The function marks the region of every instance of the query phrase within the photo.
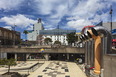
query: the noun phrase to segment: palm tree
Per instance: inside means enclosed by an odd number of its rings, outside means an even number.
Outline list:
[[[23,32],[25,35],[25,39],[26,41],[26,36],[28,33],[25,29]]]

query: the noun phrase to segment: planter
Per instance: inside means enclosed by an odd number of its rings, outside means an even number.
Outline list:
[[[23,77],[17,72],[10,72],[10,73],[9,75],[7,71],[6,73],[5,73],[1,75],[0,76],[1,77]]]

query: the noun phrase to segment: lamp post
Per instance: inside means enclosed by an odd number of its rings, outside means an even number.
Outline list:
[[[112,10],[113,12],[112,7],[111,5],[110,15],[111,13],[111,35],[112,33]]]
[[[14,30],[15,33],[15,28],[16,27],[18,26],[14,24],[14,27],[11,28]],[[15,47],[15,34],[14,35],[14,40],[13,44]]]

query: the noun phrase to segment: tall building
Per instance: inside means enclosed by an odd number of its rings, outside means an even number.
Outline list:
[[[27,38],[27,40],[32,41],[36,41],[36,38],[39,34],[39,30],[44,30],[44,27],[43,26],[40,18],[36,19],[39,21],[33,25],[33,30],[32,31],[28,31]]]
[[[43,35],[43,40],[48,37],[49,38],[51,38],[53,42],[52,43],[53,45],[55,41],[60,41],[62,45],[68,45],[68,43],[66,39],[67,39],[67,34],[72,33],[74,33],[75,35],[76,31],[77,30],[66,30],[58,29],[55,29],[51,30],[40,30],[39,34]],[[44,44],[44,43],[43,42],[43,44]]]

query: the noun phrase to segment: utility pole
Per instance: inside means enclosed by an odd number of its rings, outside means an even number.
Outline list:
[[[111,35],[112,33],[112,10],[113,12],[112,8],[112,4],[111,6],[111,11],[110,9],[111,19]]]
[[[17,24],[16,26],[14,22],[14,27],[11,28],[14,30],[14,39],[13,46],[15,46],[15,36],[16,32],[15,31],[15,27],[17,27]]]

